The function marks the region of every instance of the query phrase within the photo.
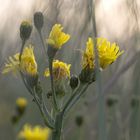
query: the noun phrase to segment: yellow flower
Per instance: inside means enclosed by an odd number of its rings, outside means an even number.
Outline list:
[[[28,46],[24,48],[21,58],[21,63],[19,60],[19,53],[15,54],[12,58],[10,55],[9,59],[5,65],[5,66],[2,73],[4,74],[5,73],[13,72],[15,74],[19,71],[23,72],[21,73],[32,75],[32,76],[37,74],[37,63],[36,63],[34,54],[33,50],[33,46],[31,44],[29,45]]]
[[[21,61],[20,66],[21,71],[23,71],[25,73],[32,75],[36,75],[37,73],[37,63],[36,63],[34,54],[33,50],[33,46],[32,45],[28,45],[30,46],[25,48],[21,57]]]
[[[104,38],[97,38],[96,40],[99,59],[100,66],[103,70],[104,69],[109,65],[113,63],[119,56],[123,54],[124,51],[120,51],[119,48],[119,46],[114,43],[112,44]],[[93,69],[95,65],[94,62],[95,62],[95,58],[94,49],[93,49],[95,45],[92,39],[93,38],[89,38],[86,45],[86,49],[83,55],[82,63],[83,69],[86,68]]]
[[[25,140],[48,140],[50,132],[50,129],[48,128],[43,128],[39,126],[36,126],[33,128],[29,125],[26,124],[23,129],[19,134],[19,138],[21,138]]]
[[[71,65],[69,64],[67,64],[63,62],[58,60],[54,60],[53,65],[53,76],[55,81],[58,80],[65,78],[70,77],[70,69]],[[45,74],[43,74],[47,77],[51,75],[50,74],[48,67],[45,71]]]
[[[92,69],[94,68],[94,55],[93,44],[93,40],[90,38],[89,38],[86,44],[86,49],[84,53],[83,52],[82,65],[83,69],[87,68]]]
[[[27,100],[25,98],[21,97],[19,97],[16,101],[16,105],[20,108],[25,108],[27,105]]]
[[[104,69],[109,65],[113,63],[119,56],[123,54],[124,51],[120,51],[119,46],[115,43],[111,44],[110,42],[103,38],[98,38],[97,41],[97,45],[99,56],[100,67],[103,69]]]
[[[47,43],[55,48],[60,49],[58,48],[62,48],[60,47],[67,42],[70,38],[70,35],[68,34],[64,34],[66,33],[62,32],[63,28],[61,24],[56,24],[53,26],[48,39],[47,38]]]

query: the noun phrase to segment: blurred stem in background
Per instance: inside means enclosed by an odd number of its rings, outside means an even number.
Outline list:
[[[129,133],[130,140],[139,140],[140,138],[140,132],[139,134],[140,126],[140,97],[139,99],[140,95],[139,89],[140,81],[140,62],[138,61],[136,62],[138,63],[136,63],[134,71],[135,71],[134,78],[134,86],[133,91],[134,91],[133,95],[134,94],[131,100],[131,112],[132,110],[130,120],[130,126],[129,130],[130,134]],[[138,34],[140,33],[139,26],[139,13],[138,2],[135,0],[126,0],[127,5],[131,15],[132,15],[132,19],[133,17],[135,22],[134,30],[136,34],[137,32],[137,35],[135,37],[135,43],[136,47],[139,47],[139,36]],[[138,55],[138,59],[139,60],[140,56],[139,58],[140,55]]]
[[[95,64],[96,68],[95,69],[96,89],[98,96],[98,129],[99,127],[98,136],[99,140],[107,140],[107,136],[105,122],[105,103],[104,96],[102,96],[102,81],[101,76],[98,56],[97,43],[96,39],[97,37],[96,19],[96,12],[95,14],[96,8],[95,10],[96,6],[96,2],[98,1],[94,0],[95,1],[91,0],[90,0],[90,7],[91,21],[93,26],[93,30],[92,35],[94,39],[95,44],[94,48],[95,56]]]

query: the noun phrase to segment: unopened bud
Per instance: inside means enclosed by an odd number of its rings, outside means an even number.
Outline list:
[[[118,101],[118,97],[114,95],[110,95],[107,100],[106,103],[108,107],[111,107],[115,105]]]
[[[80,82],[83,83],[91,83],[95,81],[95,71],[92,69],[86,69],[86,68],[82,70],[79,76]]]
[[[40,30],[42,29],[44,22],[44,18],[42,12],[36,12],[34,15],[34,24],[37,29]]]
[[[84,120],[83,116],[77,116],[75,120],[77,126],[80,127],[82,126]]]
[[[21,97],[17,99],[16,102],[16,108],[19,115],[22,115],[24,112],[26,108],[27,104],[27,100],[25,98]]]
[[[32,31],[32,24],[31,26],[30,22],[26,21],[23,21],[20,26],[20,36],[22,40],[26,40],[29,39],[30,36]]]
[[[73,75],[72,77],[71,75],[70,81],[70,85],[72,89],[75,89],[78,85],[79,81],[78,77]]]
[[[131,105],[132,109],[133,107],[137,107],[138,106],[140,101],[138,97],[133,97],[131,100]]]

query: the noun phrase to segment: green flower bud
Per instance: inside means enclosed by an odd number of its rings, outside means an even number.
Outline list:
[[[118,101],[118,97],[114,95],[112,95],[109,97],[108,98],[106,101],[107,106],[110,107],[114,106]]]
[[[72,89],[74,89],[78,86],[79,82],[79,80],[77,76],[71,76],[70,81],[70,85]]]
[[[81,83],[91,83],[95,81],[95,71],[93,69],[89,69],[85,68],[84,70],[83,68],[79,76],[79,78]]]
[[[138,106],[139,104],[139,100],[140,102],[139,98],[135,97],[134,96],[131,100],[131,106],[132,108]]]
[[[59,97],[60,98],[65,96],[66,91],[65,87],[63,83],[62,84],[60,80],[60,83],[55,83],[55,87],[54,85],[55,89],[55,90],[57,97]]]
[[[18,115],[13,115],[11,119],[11,121],[13,125],[17,123],[18,123],[18,122],[20,118]]]
[[[20,36],[22,40],[26,40],[29,39],[30,36],[32,31],[32,25],[27,21],[23,21],[20,26]]]
[[[42,29],[44,22],[44,18],[42,12],[36,12],[34,15],[34,24],[37,29],[40,30]]]
[[[77,116],[75,120],[76,125],[79,127],[81,127],[84,121],[84,120],[83,116]]]

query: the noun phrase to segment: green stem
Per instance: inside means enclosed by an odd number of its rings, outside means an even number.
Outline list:
[[[73,100],[77,95],[77,92],[78,94],[81,90],[83,86],[84,85],[80,83],[80,84],[76,90],[75,89],[73,93],[72,94],[72,95],[66,103],[64,107],[62,112],[63,112],[64,115],[65,113],[69,107],[69,106]]]
[[[53,59],[49,59],[49,68],[51,81],[52,95],[52,97],[54,108],[57,112],[59,110],[58,107],[57,99],[54,86],[53,75],[53,71],[52,67]]]
[[[53,132],[52,133],[52,140],[61,140],[61,133],[63,125],[63,113],[58,113],[60,114],[57,114],[55,122],[55,128]]]
[[[23,52],[24,46],[26,42],[26,40],[22,40],[21,50],[20,51],[19,60],[21,63],[21,57]]]
[[[53,123],[53,121],[51,117],[48,112],[48,109],[47,111],[45,107],[44,109],[44,103],[43,106],[40,104],[34,92],[28,85],[26,82],[26,81],[22,73],[23,72],[20,72],[22,80],[24,84],[27,89],[31,94],[32,95],[33,95],[35,101],[41,113],[45,123],[49,128],[53,129],[54,128],[53,125],[52,121]]]
[[[44,122],[50,129],[54,129],[54,127],[51,120],[51,123],[46,116],[46,114],[45,114],[43,106],[40,104],[34,92],[33,96],[36,103],[37,104],[42,116],[44,120]]]
[[[73,106],[76,104],[83,95],[87,89],[89,85],[90,84],[86,84],[79,92],[80,93],[76,93],[76,95],[70,103],[65,111],[64,115],[65,114],[69,113],[68,112],[72,107]]]

